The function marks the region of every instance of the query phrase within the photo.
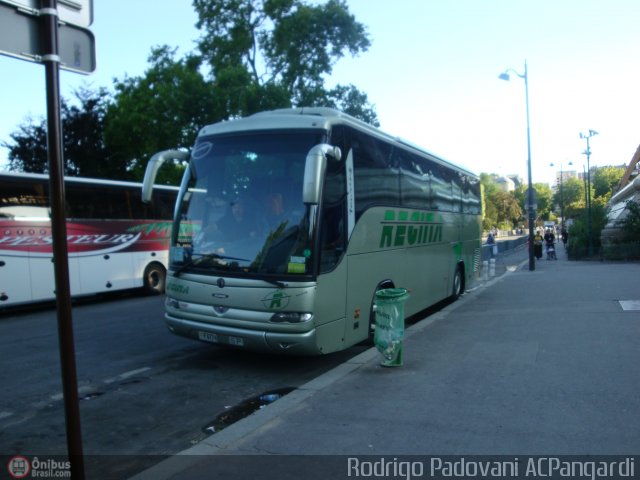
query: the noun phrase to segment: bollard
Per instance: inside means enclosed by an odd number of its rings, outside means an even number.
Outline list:
[[[404,303],[409,295],[407,290],[403,288],[395,288],[391,289],[385,289],[377,291],[375,295],[375,325],[374,342],[377,348],[382,354],[384,359],[381,365],[386,367],[399,366],[403,364],[404,313]]]
[[[491,259],[489,262],[489,276],[491,277],[495,276],[495,259]]]
[[[487,279],[488,281],[488,276],[489,262],[486,260],[485,259],[482,263],[482,279],[486,281]]]

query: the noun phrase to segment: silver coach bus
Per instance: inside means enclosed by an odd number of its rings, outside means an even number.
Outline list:
[[[481,240],[481,198],[479,178],[471,172],[338,111],[324,108],[273,110],[204,127],[190,152],[175,150],[157,153],[149,162],[143,188],[143,198],[150,202],[154,177],[164,160],[188,160],[175,210],[166,291],[166,324],[173,333],[205,342],[273,352],[297,354],[323,354],[337,351],[371,338],[374,326],[372,308],[376,290],[399,286],[412,291],[404,310],[408,317],[446,298],[457,298],[478,276]]]

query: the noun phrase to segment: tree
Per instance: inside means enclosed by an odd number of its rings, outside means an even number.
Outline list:
[[[589,224],[591,224],[591,237],[593,250],[597,255],[601,247],[601,233],[607,222],[607,214],[606,209],[602,202],[599,201],[592,204],[591,213],[591,219],[589,219],[589,213],[587,209],[583,209],[580,215],[576,217],[574,222],[569,229],[569,236],[568,253],[570,259],[579,259],[587,256],[589,251],[588,247],[589,243]]]
[[[197,45],[203,59],[210,67],[216,92],[224,99],[223,107],[226,117],[243,116],[268,108],[298,106],[336,106],[374,124],[378,121],[373,108],[368,102],[366,95],[353,86],[338,86],[331,90],[325,89],[324,78],[331,74],[334,64],[348,52],[354,56],[368,49],[370,42],[365,29],[349,12],[345,0],[330,0],[323,4],[310,5],[301,0],[192,0],[199,17],[196,26],[204,32]]]
[[[104,139],[104,129],[106,114],[110,104],[110,98],[106,88],[93,91],[83,87],[75,93],[79,102],[78,106],[63,102],[61,108],[61,113],[63,120],[63,137],[65,174],[75,176],[121,179],[126,177],[125,165],[111,161],[111,155]]]
[[[549,220],[553,209],[553,194],[548,184],[542,183],[536,183],[532,186],[535,191],[535,199],[537,207],[536,212],[537,218],[540,220]],[[528,186],[523,184],[518,187],[515,192],[515,195],[524,212],[526,212],[526,208],[528,201],[527,194]]]
[[[491,174],[481,173],[480,180],[484,194],[484,209],[483,230],[489,230],[495,227],[503,229],[510,229],[517,225],[522,219],[523,211],[519,204],[513,192],[505,192],[496,181],[496,176]]]
[[[328,92],[327,98],[325,102],[325,105],[339,110],[374,126],[378,127],[379,123],[375,109],[369,103],[366,94],[360,91],[353,85],[347,86],[338,86]]]
[[[150,67],[142,77],[128,78],[115,83],[116,95],[107,113],[105,139],[112,151],[112,158],[116,163],[126,165],[126,169],[133,178],[141,179],[148,160],[154,153],[163,150],[193,145],[199,129],[206,124],[223,119],[225,115],[219,105],[220,101],[213,89],[200,72],[200,58],[192,55],[179,60],[175,60],[175,51],[166,46],[153,48],[149,59]],[[158,178],[159,183],[177,183],[181,167],[176,165],[174,169],[162,169]]]
[[[633,200],[628,200],[625,207],[628,212],[624,219],[620,220],[620,225],[623,232],[623,241],[638,244],[640,244],[640,202]]]
[[[498,216],[496,207],[492,200],[492,196],[499,188],[495,181],[494,176],[486,173],[480,173],[480,182],[482,187],[483,199],[483,230],[487,231],[492,229],[497,226],[498,220]]]
[[[494,204],[497,217],[497,225],[510,229],[514,227],[522,217],[523,211],[513,193],[500,190],[498,190],[490,196],[490,201]]]
[[[73,92],[78,105],[74,105],[63,99],[61,103],[61,114],[64,175],[106,178],[120,178],[121,170],[118,165],[105,161],[108,156],[108,150],[102,135],[109,98],[108,93],[104,88],[93,92],[85,87]],[[10,135],[14,143],[2,143],[9,151],[9,170],[36,173],[44,173],[49,172],[47,142],[47,122],[43,119],[38,120],[29,119],[28,123],[19,126],[19,130]]]
[[[611,196],[614,189],[618,186],[625,171],[624,167],[605,166],[596,169],[592,176],[592,185],[594,189],[594,197],[604,197],[604,201],[608,201]]]
[[[115,94],[111,98],[104,88],[94,92],[85,89],[75,94],[80,106],[61,105],[63,125],[65,174],[140,180],[149,157],[160,150],[192,146],[200,128],[207,124],[270,109],[295,106],[327,106],[337,108],[373,125],[378,125],[377,116],[366,95],[353,85],[325,88],[324,80],[338,60],[346,54],[357,55],[371,45],[365,29],[349,12],[345,0],[330,0],[323,4],[308,4],[301,0],[194,0],[193,4],[199,16],[198,26],[203,33],[198,45],[199,51],[176,60],[175,49],[165,46],[153,48],[149,60],[150,66],[143,76],[114,81]],[[9,150],[9,169],[33,172],[47,172],[46,123],[42,120],[31,120],[10,136],[14,143],[3,143]],[[164,183],[177,183],[182,167],[175,164],[173,169],[162,168],[157,181]]]
[[[8,160],[8,170],[33,173],[44,173],[48,171],[47,134],[46,122],[42,118],[38,121],[30,117],[27,122],[19,126],[17,131],[10,134],[13,143],[6,142],[2,141],[2,146],[9,149]]]
[[[562,197],[564,204],[564,212],[565,218],[576,218],[585,207],[585,189],[584,182],[577,178],[573,177],[567,179],[563,182]],[[559,189],[554,195],[553,202],[559,206],[561,201]]]

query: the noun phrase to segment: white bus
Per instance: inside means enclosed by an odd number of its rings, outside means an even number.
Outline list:
[[[151,205],[142,204],[140,194],[141,184],[115,181],[67,177],[65,183],[69,276],[72,296],[143,287],[150,293],[160,293],[164,291],[166,276],[170,230],[178,189],[174,187],[158,187],[156,197]],[[55,293],[48,176],[37,174],[2,173],[0,175],[0,308],[54,299]]]
[[[478,276],[481,244],[481,198],[479,178],[474,174],[340,112],[322,107],[271,111],[203,127],[190,153],[176,150],[157,153],[148,164],[142,200],[150,199],[154,176],[164,160],[188,160],[179,195],[173,228],[166,293],[166,324],[173,333],[201,341],[265,351],[298,354],[321,354],[337,351],[371,338],[375,292],[386,287],[408,288],[411,295],[404,308],[408,317],[446,298],[459,296]]]

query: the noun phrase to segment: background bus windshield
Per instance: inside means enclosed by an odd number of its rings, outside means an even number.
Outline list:
[[[312,273],[313,256],[308,208],[302,203],[302,186],[306,156],[310,149],[323,140],[322,132],[297,132],[248,133],[200,138],[193,149],[189,171],[192,176],[180,202],[180,215],[176,224],[172,262],[177,271],[188,270],[218,275],[225,272],[303,275]]]

